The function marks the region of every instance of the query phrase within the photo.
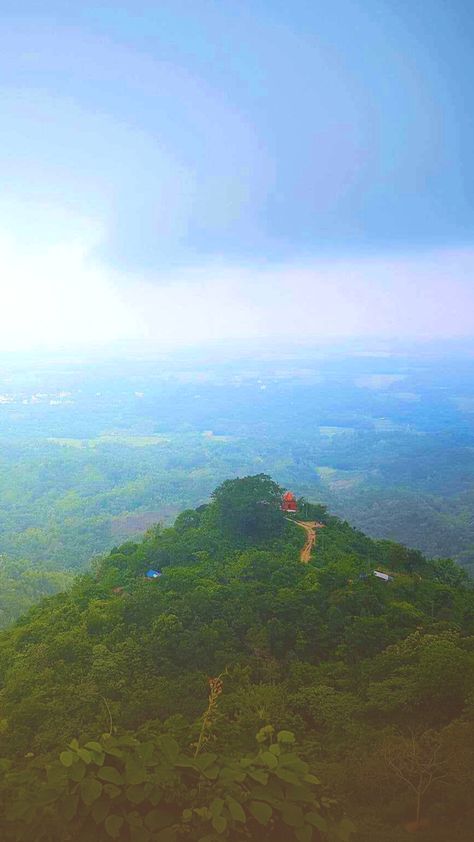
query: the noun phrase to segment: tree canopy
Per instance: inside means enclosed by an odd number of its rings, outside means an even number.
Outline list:
[[[213,493],[212,498],[215,504],[216,520],[223,532],[235,541],[251,545],[263,543],[281,535],[284,529],[284,518],[280,508],[283,489],[266,474],[260,474],[253,476],[224,481]]]
[[[63,593],[45,599],[0,635],[0,825],[3,840],[58,842],[116,839],[133,842],[215,842],[220,839],[334,840],[403,842],[410,822],[431,842],[468,842],[472,837],[471,769],[474,758],[474,593],[472,583],[452,561],[429,561],[420,554],[388,541],[376,541],[308,503],[302,503],[307,519],[325,518],[309,565],[299,563],[304,531],[281,515],[278,503],[281,491],[266,475],[221,484],[208,505],[181,513],[173,528],[152,528],[141,542],[121,543]],[[242,531],[255,503],[265,501],[258,516],[254,538]],[[156,580],[145,579],[150,566],[163,574]],[[374,569],[390,573],[389,582],[375,578]],[[425,764],[433,764],[433,777],[428,781]]]

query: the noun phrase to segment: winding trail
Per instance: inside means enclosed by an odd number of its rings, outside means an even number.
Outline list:
[[[300,562],[306,564],[311,560],[311,555],[317,539],[317,530],[325,527],[325,524],[315,521],[299,521],[288,518],[287,519],[305,530],[306,534],[306,541],[300,553]]]
[[[305,522],[301,521],[293,521],[299,526],[305,530],[306,534],[306,541],[300,553],[300,562],[307,564],[310,560],[312,551],[316,543],[317,535],[316,528],[317,530],[317,522],[309,521]]]

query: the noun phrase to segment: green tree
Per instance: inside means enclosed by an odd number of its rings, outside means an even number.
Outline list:
[[[257,544],[266,542],[279,536],[283,533],[285,526],[284,516],[280,509],[281,496],[283,492],[280,486],[265,474],[260,474],[226,481],[218,487],[212,495],[217,517],[217,522],[225,534],[233,540],[243,544]]]

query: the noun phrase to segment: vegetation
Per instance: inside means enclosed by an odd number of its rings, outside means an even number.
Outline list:
[[[280,509],[282,489],[266,475],[260,474],[254,477],[248,477],[245,483],[241,483],[234,480],[226,480],[214,493],[212,498],[215,502],[216,522],[224,534],[233,540],[234,544],[259,545],[282,535],[285,526],[283,514]]]
[[[326,797],[319,781],[295,752],[293,734],[283,730],[275,735],[273,727],[267,726],[257,733],[258,750],[247,756],[227,758],[217,753],[193,754],[181,752],[178,742],[168,733],[142,741],[128,734],[118,737],[107,734],[82,746],[74,739],[56,761],[37,763],[27,772],[14,772],[6,775],[6,839],[31,840],[33,832],[38,840],[67,839],[73,840],[111,839],[171,842],[178,839],[221,840],[273,839],[305,841],[314,838],[347,841],[352,834],[353,823],[339,815],[334,800]]]
[[[12,561],[3,556],[0,560],[0,626],[6,626],[15,620],[18,615],[26,611],[31,605],[44,597],[65,589],[72,583],[74,577],[71,573],[53,570],[43,567],[32,567],[28,561]]]
[[[474,451],[472,366],[468,357],[449,356],[444,348],[442,359],[419,353],[415,356],[327,356],[304,350],[281,360],[252,355],[249,359],[214,361],[185,356],[156,360],[95,361],[91,362],[2,358],[0,385],[0,555],[14,564],[25,562],[54,588],[63,586],[52,574],[88,569],[92,559],[125,541],[135,539],[155,523],[170,524],[179,512],[207,503],[214,488],[227,478],[264,472],[274,477],[279,484],[312,501],[328,504],[332,511],[374,537],[391,539],[417,548],[431,557],[451,557],[472,573],[474,554]],[[0,611],[0,626],[12,620],[46,590],[33,587],[31,579],[20,588],[15,574],[7,580],[8,610]]]
[[[70,590],[46,599],[1,635],[0,790],[2,839],[54,842],[91,839],[160,840],[274,839],[403,842],[414,829],[424,842],[468,842],[472,837],[471,769],[474,758],[474,590],[466,574],[450,560],[427,561],[420,553],[388,541],[374,541],[318,507],[305,503],[305,517],[325,522],[309,565],[298,562],[304,531],[281,516],[275,504],[280,490],[267,476],[225,482],[215,493],[210,504],[181,513],[173,528],[153,527],[141,542],[121,544],[76,580]],[[150,566],[163,574],[154,581],[144,578]],[[390,582],[373,576],[374,569],[389,572]],[[249,511],[254,538],[248,538]]]

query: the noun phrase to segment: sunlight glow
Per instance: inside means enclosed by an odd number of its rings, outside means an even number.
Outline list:
[[[90,243],[76,241],[56,243],[31,251],[5,236],[0,239],[0,350],[52,349],[74,345],[85,347],[108,342],[122,336],[132,335],[137,327],[106,273],[98,266],[92,264],[89,258]]]
[[[224,264],[189,268],[161,276],[140,277],[111,269],[96,258],[100,227],[90,222],[87,226],[78,222],[74,237],[70,225],[59,243],[50,237],[43,246],[4,234],[0,240],[0,350],[55,349],[69,347],[93,348],[115,342],[127,342],[147,348],[177,348],[210,341],[262,338],[273,340],[288,339],[309,342],[324,338],[376,336],[429,338],[469,335],[474,331],[473,291],[468,281],[474,270],[473,250],[433,252],[409,257],[380,257],[325,261],[308,266],[296,265],[262,266],[252,269]]]

